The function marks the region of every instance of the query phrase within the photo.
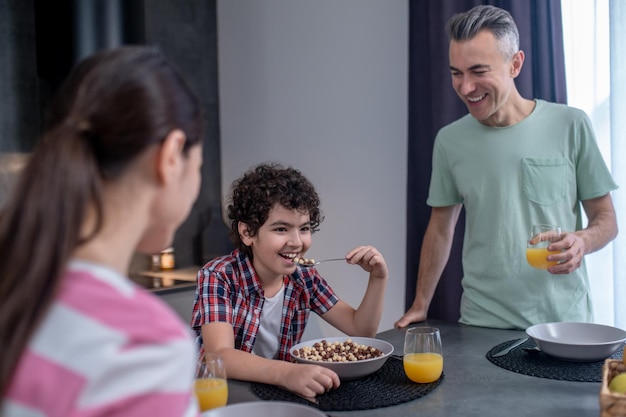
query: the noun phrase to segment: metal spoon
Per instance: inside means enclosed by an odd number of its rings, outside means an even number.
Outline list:
[[[323,262],[347,260],[344,258],[335,258],[316,261],[314,259],[300,258],[294,258],[293,261],[295,264],[307,267],[318,265]],[[299,262],[302,261],[304,262]]]

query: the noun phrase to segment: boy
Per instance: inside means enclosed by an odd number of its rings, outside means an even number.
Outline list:
[[[359,308],[355,309],[339,299],[315,268],[294,264],[294,258],[303,256],[311,245],[312,235],[323,219],[319,208],[320,200],[313,186],[298,170],[274,164],[261,164],[234,182],[228,213],[231,224],[230,234],[237,248],[230,254],[210,261],[199,271],[192,323],[204,351],[219,354],[225,360],[228,378],[278,385],[305,397],[314,397],[340,385],[339,378],[332,370],[316,365],[290,363],[289,348],[300,342],[310,311],[317,313],[326,321],[345,334],[352,336],[375,337],[382,313],[384,294],[388,278],[388,270],[385,260],[375,247],[359,246],[348,252],[345,257],[348,264],[358,265],[369,273],[368,287]]]

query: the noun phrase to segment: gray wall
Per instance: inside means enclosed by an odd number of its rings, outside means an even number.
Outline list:
[[[308,255],[317,259],[342,256],[352,247],[362,244],[374,244],[385,256],[389,266],[390,278],[380,330],[390,328],[404,310],[407,116],[407,68],[408,6],[406,1],[358,0],[262,0],[218,0],[218,35],[221,129],[222,187],[226,192],[232,181],[253,165],[261,162],[275,161],[298,168],[314,183],[322,199],[322,209],[326,217]],[[318,268],[342,298],[356,308],[365,290],[368,275],[359,268],[331,262]],[[338,335],[337,331],[314,315],[304,335],[308,338]]]

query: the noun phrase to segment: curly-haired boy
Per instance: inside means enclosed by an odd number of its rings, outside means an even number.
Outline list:
[[[299,343],[311,310],[342,332],[351,336],[374,336],[381,318],[388,271],[384,258],[376,248],[369,246],[358,246],[345,255],[346,263],[361,266],[369,275],[368,287],[359,306],[356,310],[339,298],[314,267],[297,265],[293,259],[304,255],[311,245],[313,233],[323,220],[319,207],[320,200],[312,184],[296,169],[275,164],[261,164],[247,172],[233,184],[228,216],[231,222],[230,234],[237,248],[230,254],[210,261],[199,271],[192,323],[204,351],[221,355],[225,362],[229,378],[277,385],[306,397],[312,397],[339,386],[339,378],[332,370],[316,365],[292,363],[289,351],[292,346]]]

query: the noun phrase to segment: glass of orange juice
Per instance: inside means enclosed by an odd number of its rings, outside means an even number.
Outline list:
[[[405,334],[403,364],[405,373],[410,380],[420,383],[428,383],[436,381],[440,378],[443,370],[443,360],[441,339],[439,329],[432,327],[414,327],[408,329]]]
[[[559,251],[547,251],[550,244],[559,240],[561,234],[561,230],[559,226],[544,224],[534,224],[531,228],[530,237],[527,242],[526,255],[527,262],[534,268],[546,270],[551,266],[556,265],[558,261],[548,261],[546,257],[552,254],[559,253]]]
[[[197,398],[200,410],[203,412],[215,408],[225,406],[227,402],[228,394],[228,388],[225,367],[222,358],[214,354],[205,354],[205,357],[198,360],[196,371],[196,376],[194,386],[194,392]]]

